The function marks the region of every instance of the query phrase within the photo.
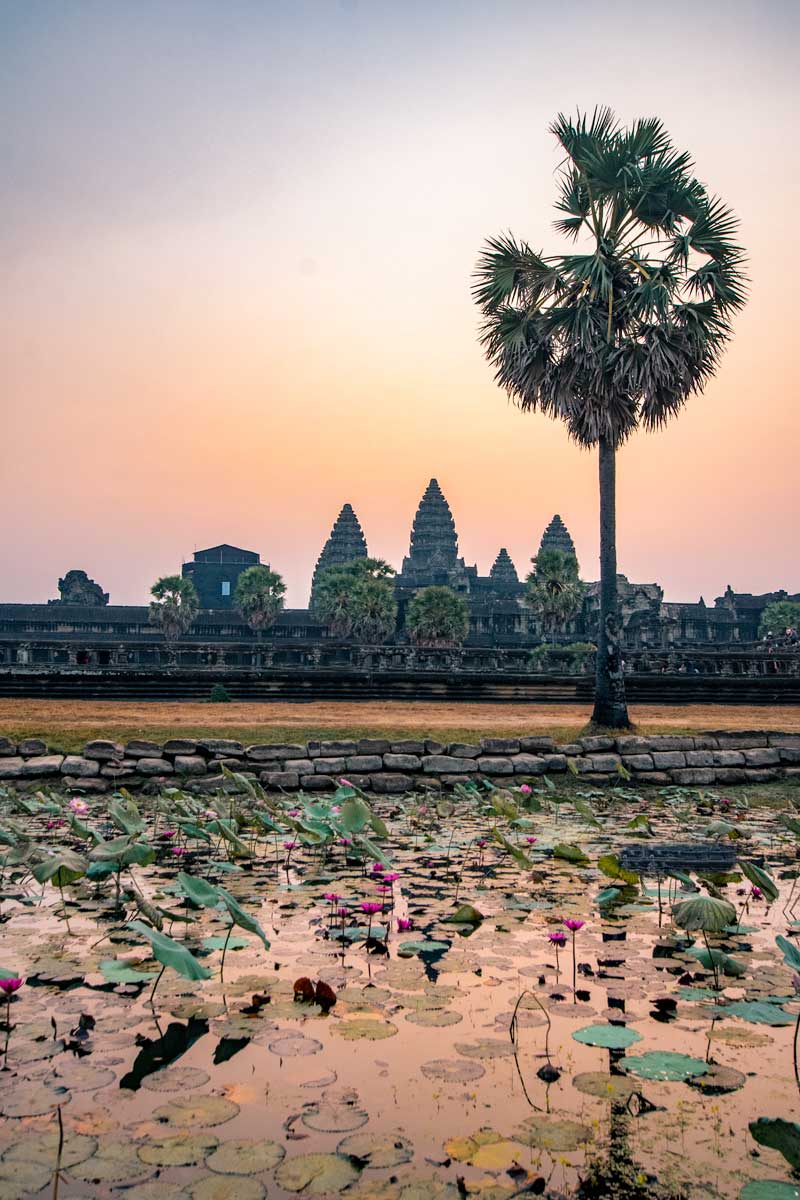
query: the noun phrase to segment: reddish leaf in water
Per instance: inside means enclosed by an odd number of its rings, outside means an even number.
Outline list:
[[[313,1002],[315,998],[315,987],[313,981],[306,977],[302,977],[295,981],[293,986],[294,1000],[304,1002]]]
[[[317,1004],[322,1008],[325,1014],[336,1004],[337,1000],[334,990],[326,983],[322,981],[318,981],[315,990],[315,999]]]

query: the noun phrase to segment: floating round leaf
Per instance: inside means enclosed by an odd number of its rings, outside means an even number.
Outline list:
[[[641,1035],[634,1030],[624,1026],[604,1025],[591,1025],[572,1033],[572,1038],[580,1043],[615,1050],[625,1049],[641,1039]]]
[[[732,1015],[753,1023],[774,1026],[780,1026],[793,1024],[795,1019],[776,1004],[771,1004],[764,1001],[735,1001],[718,1010],[721,1016]]]
[[[392,1168],[411,1161],[413,1156],[413,1146],[409,1141],[398,1134],[386,1134],[382,1135],[365,1132],[352,1134],[342,1139],[336,1147],[337,1153],[348,1156],[352,1156],[363,1161],[366,1168]]]
[[[363,1018],[343,1019],[331,1027],[332,1033],[347,1040],[365,1039],[370,1040],[380,1040],[395,1036],[398,1031],[396,1025],[386,1021]]]
[[[311,1195],[321,1195],[339,1192],[350,1186],[358,1177],[358,1169],[349,1158],[337,1154],[323,1153],[311,1153],[286,1159],[275,1170],[275,1179],[278,1186],[289,1192],[305,1192]]]
[[[421,1070],[426,1077],[438,1079],[453,1083],[461,1083],[477,1080],[485,1074],[485,1068],[477,1062],[458,1060],[437,1059],[422,1064]]]
[[[800,1185],[782,1181],[768,1180],[751,1180],[743,1188],[739,1194],[739,1200],[800,1200]]]
[[[592,1141],[594,1135],[588,1126],[577,1121],[548,1114],[534,1114],[523,1120],[521,1130],[515,1133],[515,1137],[529,1145],[553,1153],[558,1152],[563,1153],[575,1151],[582,1145]]]
[[[139,1147],[138,1153],[143,1162],[159,1167],[191,1166],[202,1162],[206,1155],[218,1145],[218,1139],[214,1134],[193,1132],[180,1132],[173,1134],[167,1134],[148,1138],[145,1144]]]
[[[705,1074],[710,1068],[703,1060],[679,1053],[667,1051],[652,1051],[639,1056],[627,1056],[623,1065],[629,1074],[648,1080],[682,1081],[694,1076]]]
[[[265,1171],[274,1169],[285,1157],[285,1150],[280,1144],[269,1139],[231,1139],[224,1142],[207,1157],[206,1164],[211,1170],[221,1174],[243,1175],[258,1174]]]
[[[309,1128],[321,1132],[347,1133],[363,1127],[368,1122],[369,1117],[367,1113],[354,1105],[348,1104],[321,1103],[312,1106],[304,1112],[301,1119],[303,1124]]]
[[[189,1095],[183,1098],[175,1100],[155,1110],[152,1116],[170,1126],[203,1127],[215,1126],[227,1122],[239,1113],[239,1105],[227,1098],[210,1095]]]
[[[83,1182],[117,1183],[144,1179],[153,1173],[154,1168],[142,1160],[137,1153],[137,1146],[129,1141],[102,1141],[94,1155],[70,1169],[71,1176]]]
[[[189,1189],[189,1194],[193,1200],[263,1200],[267,1193],[265,1187],[259,1180],[240,1176],[236,1179],[235,1190],[231,1188],[231,1182],[226,1176],[218,1174],[204,1176],[194,1182]]]
[[[751,1135],[757,1143],[780,1152],[795,1172],[800,1170],[800,1124],[779,1118],[769,1118],[763,1117],[749,1123],[749,1128]]]
[[[143,1079],[141,1084],[145,1089],[158,1092],[189,1092],[204,1086],[209,1082],[209,1076],[203,1071],[198,1068],[183,1066],[171,1066]]]
[[[583,1093],[603,1099],[614,1100],[626,1100],[631,1093],[637,1090],[638,1086],[633,1080],[624,1076],[612,1075],[602,1072],[585,1072],[574,1076],[572,1081],[574,1086]]]

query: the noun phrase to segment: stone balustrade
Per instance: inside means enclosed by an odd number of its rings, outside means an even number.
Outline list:
[[[223,766],[256,780],[269,790],[332,791],[343,777],[366,791],[389,794],[483,780],[515,786],[542,776],[573,774],[586,784],[676,785],[694,787],[762,783],[800,776],[800,734],[773,731],[733,732],[721,731],[707,734],[647,736],[632,735],[583,737],[570,744],[557,744],[549,737],[485,738],[473,743],[441,743],[431,739],[326,741],[245,746],[237,741],[221,739],[173,739],[162,744],[139,739],[123,744],[102,740],[89,741],[79,754],[56,753],[38,738],[15,742],[0,736],[0,787],[35,788],[56,785],[76,793],[111,791],[119,787],[151,791],[169,784],[202,794],[228,785],[222,774]]]

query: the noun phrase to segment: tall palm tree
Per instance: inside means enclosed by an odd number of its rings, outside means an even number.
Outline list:
[[[432,586],[419,590],[409,603],[406,613],[406,626],[413,643],[425,647],[454,647],[463,643],[469,631],[469,613],[467,604],[462,597],[446,586]]]
[[[154,598],[149,607],[149,623],[159,626],[167,641],[174,641],[191,627],[199,610],[199,598],[195,587],[190,579],[179,576],[168,576],[158,579],[151,589],[151,594]]]
[[[657,430],[711,379],[732,329],[732,316],[745,302],[744,252],[736,243],[737,217],[696,178],[690,155],[677,151],[659,119],[641,119],[624,129],[609,109],[600,107],[591,118],[558,116],[551,129],[565,155],[558,172],[557,232],[580,244],[579,252],[546,256],[508,234],[490,240],[480,255],[473,294],[482,314],[481,341],[498,383],[522,409],[560,418],[579,445],[598,448],[600,497],[600,614],[594,723],[619,728],[629,726],[620,649],[616,570],[615,451],[638,426]]]
[[[544,631],[554,642],[556,633],[564,629],[568,623],[580,610],[585,586],[580,582],[577,558],[560,549],[543,549],[534,560],[534,570],[528,575],[526,599],[530,608],[541,624]]]
[[[282,576],[264,564],[257,564],[242,571],[237,580],[234,595],[236,608],[253,631],[259,634],[274,624],[283,607],[286,588]]]
[[[349,563],[328,568],[321,572],[314,592],[312,610],[316,618],[328,625],[334,636],[341,637],[353,636],[370,641],[383,641],[395,628],[397,610],[392,580],[394,569],[382,559],[362,558]]]

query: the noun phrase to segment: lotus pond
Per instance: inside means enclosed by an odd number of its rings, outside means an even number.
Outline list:
[[[749,805],[745,796],[669,788],[659,791],[457,787],[454,794],[372,799],[345,783],[331,796],[267,795],[247,777],[228,774],[224,792],[200,798],[172,788],[155,795],[76,798],[53,793],[1,794],[0,1029],[0,1200],[24,1197],[233,1200],[304,1196],[391,1200],[457,1197],[741,1197],[745,1200],[800,1200],[797,1050],[800,975],[799,822],[792,809]],[[621,865],[622,847],[642,840],[734,844],[737,864],[724,874],[638,875]]]

